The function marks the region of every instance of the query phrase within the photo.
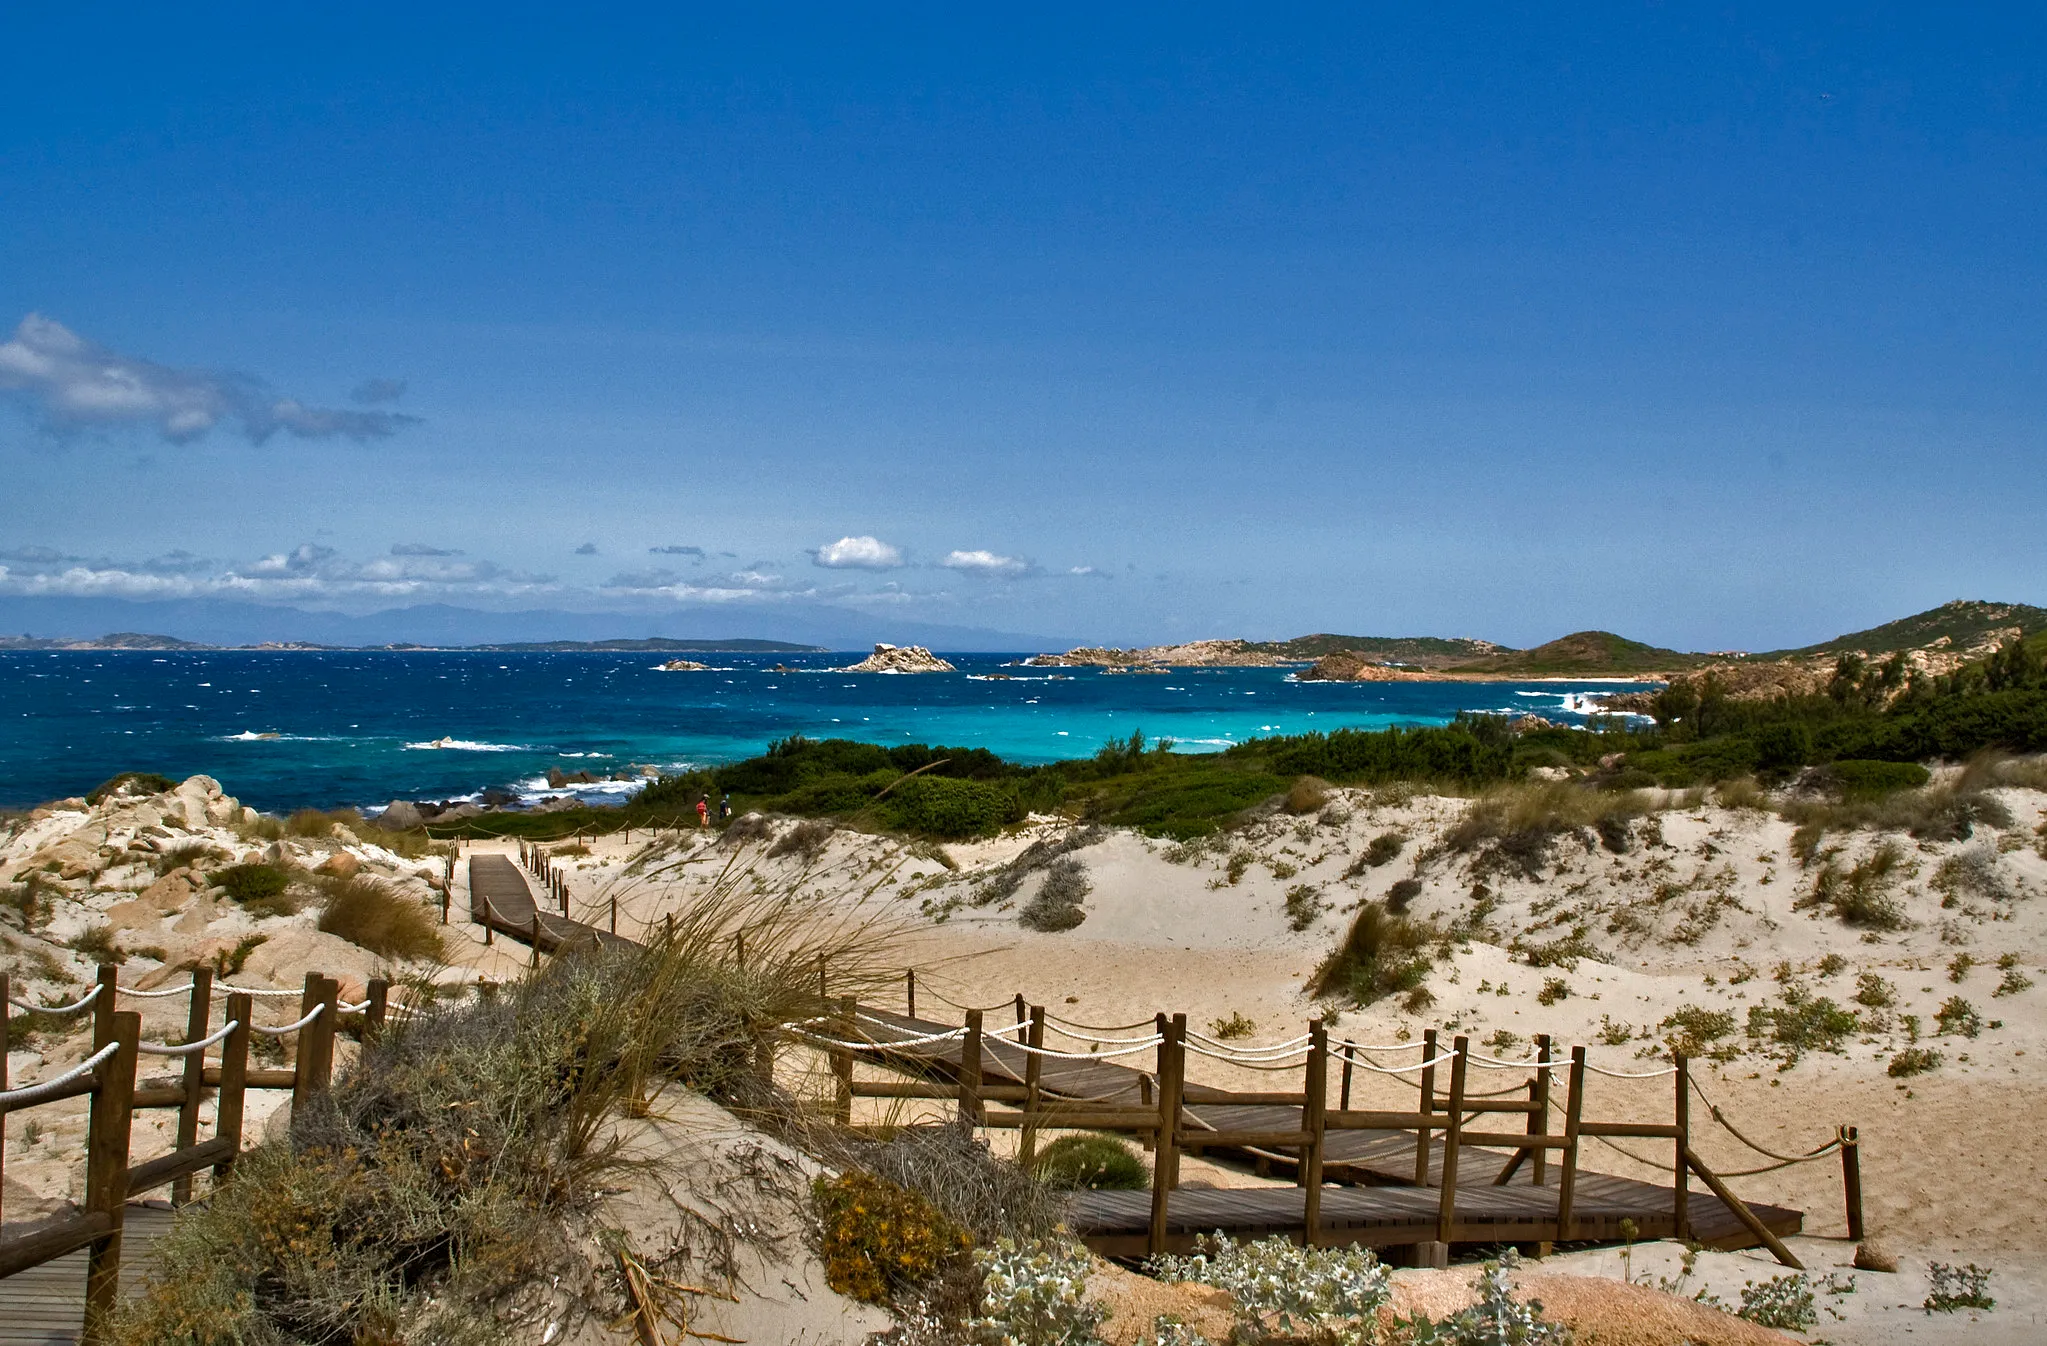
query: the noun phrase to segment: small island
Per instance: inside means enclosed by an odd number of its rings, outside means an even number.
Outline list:
[[[835,671],[846,672],[902,674],[907,673],[936,673],[957,671],[955,665],[934,655],[929,649],[921,646],[899,646],[878,642],[869,658]]]

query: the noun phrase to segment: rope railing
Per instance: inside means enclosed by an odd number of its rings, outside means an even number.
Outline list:
[[[1305,1034],[1279,1043],[1242,1046],[1189,1030],[1186,1036],[1190,1043],[1199,1042],[1215,1050],[1249,1058],[1265,1058],[1288,1055],[1298,1055],[1306,1044],[1311,1041],[1311,1035]]]
[[[1643,1072],[1621,1072],[1596,1065],[1588,1060],[1584,1066],[1590,1072],[1610,1078],[1629,1080],[1639,1080],[1661,1078],[1676,1074],[1678,1068],[1674,1065],[1668,1065],[1654,1070]]]
[[[173,1057],[181,1057],[200,1052],[222,1041],[239,1026],[239,1020],[231,1020],[207,1038],[188,1043],[176,1045],[143,1041],[137,1043],[138,1051],[150,1055]]]
[[[1265,1060],[1237,1058],[1212,1051],[1202,1044],[1192,1040],[1191,1036],[1183,1045],[1186,1051],[1243,1069],[1268,1072],[1296,1071],[1302,1068],[1303,1061],[1289,1057]],[[1305,1056],[1305,1050],[1299,1050],[1294,1055]]]
[[[1691,1083],[1693,1090],[1706,1105],[1713,1120],[1744,1146],[1776,1162],[1769,1166],[1749,1172],[1766,1172],[1824,1157],[1839,1150],[1843,1142],[1839,1133],[1831,1140],[1801,1155],[1785,1155],[1772,1150],[1752,1140],[1736,1128],[1693,1077]],[[1745,1176],[1742,1174],[1725,1174],[1721,1176]]]
[[[1044,1015],[1048,1025],[1054,1025],[1086,1032],[1105,1033],[1123,1032],[1145,1027],[1156,1022],[1150,1018],[1126,1024],[1112,1025],[1094,1025],[1068,1019],[1054,1014],[1048,1008]]]
[[[25,1003],[8,996],[8,1004],[26,1012],[59,1015],[64,1015],[76,1012],[93,1004],[103,989],[100,985],[96,985],[80,999],[68,1005],[56,1006],[44,1006]]]
[[[78,1065],[51,1079],[8,1091],[0,1091],[0,1104],[13,1108],[33,1103],[95,1070],[120,1049],[120,1043],[113,1042],[105,1045]]]
[[[1545,1061],[1538,1057],[1519,1061],[1512,1061],[1491,1057],[1475,1051],[1467,1051],[1467,1059],[1474,1064],[1490,1069],[1522,1069],[1533,1070],[1544,1067],[1554,1073],[1560,1073],[1569,1066],[1568,1060],[1560,1061],[1553,1058]]]
[[[267,1027],[259,1025],[251,1025],[251,1031],[267,1036],[281,1037],[302,1029],[313,1023],[327,1007],[323,1004],[316,1006],[296,1022],[278,1027]]]

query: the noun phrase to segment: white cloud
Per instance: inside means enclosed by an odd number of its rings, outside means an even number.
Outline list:
[[[449,599],[478,601],[560,595],[565,592],[552,576],[511,571],[488,561],[400,555],[355,562],[327,547],[309,543],[249,562],[223,565],[182,551],[135,562],[47,555],[49,548],[21,549],[0,566],[0,593],[30,597],[118,597],[148,599],[220,597],[279,602],[328,602]]]
[[[174,443],[197,439],[224,422],[234,422],[251,441],[262,443],[280,430],[305,439],[342,437],[360,442],[383,438],[420,420],[402,413],[318,408],[271,394],[260,381],[243,374],[175,368],[120,354],[84,338],[54,320],[32,313],[23,318],[10,341],[0,342],[0,393],[13,393],[58,430],[98,426],[147,425]]]
[[[1034,573],[1036,568],[1028,561],[1018,558],[1000,555],[984,549],[952,550],[938,563],[943,567],[967,573],[1000,578],[1017,578]]]
[[[814,564],[827,568],[856,568],[877,570],[899,568],[906,564],[900,548],[867,535],[845,537],[817,549],[813,554]]]
[[[1066,572],[1069,576],[1085,578],[1108,580],[1113,579],[1112,575],[1094,566],[1088,565],[1070,567]]]
[[[405,557],[446,557],[460,554],[460,549],[441,549],[425,543],[394,543],[390,549],[390,555]]]

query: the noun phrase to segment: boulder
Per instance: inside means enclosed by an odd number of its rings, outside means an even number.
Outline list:
[[[1859,1270],[1883,1273],[1897,1273],[1899,1265],[1897,1256],[1886,1244],[1873,1240],[1867,1240],[1857,1245],[1853,1259],[1853,1267]]]
[[[392,800],[373,821],[380,827],[390,831],[405,831],[421,827],[424,821],[417,807],[408,801]]]
[[[107,865],[107,859],[98,846],[76,835],[66,837],[43,848],[30,857],[27,867],[33,869],[49,869],[60,878],[68,880],[96,875]]]
[[[135,900],[162,915],[168,915],[183,910],[193,898],[207,889],[208,883],[188,866],[173,870],[142,891]]]
[[[345,850],[340,850],[331,854],[315,868],[315,873],[325,876],[345,880],[353,877],[361,870],[361,863],[356,856]]]

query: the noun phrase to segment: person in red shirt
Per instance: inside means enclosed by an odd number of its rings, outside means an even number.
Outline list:
[[[708,802],[707,797],[701,795],[696,804],[696,810],[699,816],[699,824],[700,828],[708,825]]]

